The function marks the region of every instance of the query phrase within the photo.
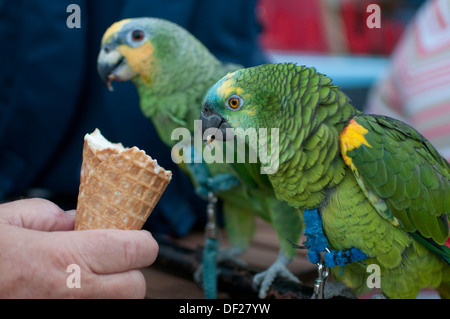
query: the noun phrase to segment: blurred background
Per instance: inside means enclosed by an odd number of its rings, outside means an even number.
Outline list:
[[[270,61],[276,62],[291,61],[316,67],[318,71],[328,75],[351,96],[355,106],[362,109],[366,101],[369,88],[386,73],[390,57],[408,24],[424,0],[418,0],[369,1],[363,0],[322,0],[318,1],[310,0],[282,0],[278,1],[260,0],[258,4],[258,14],[262,27],[260,42]],[[366,23],[372,13],[366,9],[372,4],[377,4],[380,9],[380,28],[369,28]]]

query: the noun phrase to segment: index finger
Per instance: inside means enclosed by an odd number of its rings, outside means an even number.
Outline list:
[[[155,261],[158,253],[158,245],[154,238],[148,231],[108,229],[100,229],[98,230],[88,230],[76,231],[72,233],[76,237],[76,244],[79,254],[82,259],[92,271],[98,274],[105,274],[123,272],[133,269],[137,269],[149,266]]]
[[[40,198],[32,198],[30,199],[23,199],[5,203],[0,205],[0,220],[4,221],[8,224],[30,229],[45,231],[72,230],[74,226],[74,215],[72,211],[66,212],[54,203],[48,200]]]

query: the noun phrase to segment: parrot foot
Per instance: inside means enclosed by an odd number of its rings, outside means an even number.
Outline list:
[[[255,291],[259,289],[258,298],[262,299],[266,298],[268,291],[274,280],[278,277],[284,278],[285,279],[296,283],[300,283],[300,280],[287,269],[286,266],[290,261],[287,257],[282,254],[280,254],[276,261],[267,269],[264,271],[255,275],[253,281],[252,286]]]
[[[200,286],[201,288],[203,285],[203,274],[204,270],[203,263],[199,264],[193,275],[194,282]]]

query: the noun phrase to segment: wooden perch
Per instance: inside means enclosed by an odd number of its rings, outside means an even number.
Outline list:
[[[159,242],[159,254],[155,264],[159,266],[166,271],[178,276],[193,280],[193,275],[199,264],[200,264],[203,247],[199,247],[196,251],[176,244],[169,239],[154,234],[155,239]],[[219,272],[218,281],[218,289],[229,294],[230,298],[251,299],[257,299],[257,292],[253,290],[251,286],[254,274],[262,270],[238,266],[230,263],[222,263],[218,265]],[[277,278],[268,292],[267,298],[270,299],[274,298],[279,299],[309,299],[313,292],[312,287],[308,287],[303,285],[290,282],[280,278]]]

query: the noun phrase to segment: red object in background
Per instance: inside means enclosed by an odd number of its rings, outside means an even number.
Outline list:
[[[404,23],[388,17],[388,9],[384,9],[381,0],[346,0],[336,1],[331,8],[328,1],[318,0],[259,0],[259,13],[263,28],[261,39],[261,45],[267,49],[317,52],[322,53],[356,53],[389,55],[403,32]],[[371,13],[366,11],[369,4],[379,4],[381,8],[381,28],[369,28],[366,22]],[[332,52],[332,46],[327,39],[337,35],[341,38],[343,43],[339,48],[344,52]],[[327,23],[322,19],[333,14],[333,20],[340,22],[334,25],[332,20]],[[325,26],[335,28],[328,35]],[[328,12],[324,13],[325,8]]]
[[[342,21],[344,25],[344,30],[347,41],[348,52],[357,53],[381,54],[388,55],[391,53],[402,33],[404,28],[403,24],[392,19],[387,18],[383,18],[383,8],[380,9],[381,24],[381,28],[369,28],[367,25],[367,19],[372,13],[371,11],[367,12],[367,7],[371,4],[377,4],[381,6],[381,1],[356,1],[354,0],[350,1],[341,1],[341,10]]]
[[[295,50],[324,52],[328,52],[328,46],[323,28],[321,5],[320,1],[314,0],[304,0],[300,1],[296,0],[259,0],[259,8],[260,18],[263,25],[263,33],[261,39],[261,43],[264,48],[279,50]]]

